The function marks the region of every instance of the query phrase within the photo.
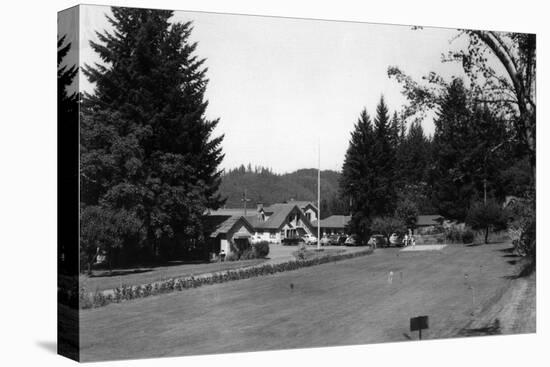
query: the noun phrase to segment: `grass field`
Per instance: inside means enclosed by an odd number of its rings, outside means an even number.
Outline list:
[[[453,337],[464,335],[483,335],[485,325],[494,323],[498,317],[498,333],[515,332],[534,332],[534,288],[520,286],[526,279],[513,279],[517,265],[508,244],[492,244],[481,246],[450,245],[438,251],[402,252],[398,249],[379,249],[372,255],[274,275],[214,285],[89,310],[81,312],[81,356],[83,361],[265,350],[359,344],[417,339],[417,335],[409,333],[409,317],[428,314],[430,329],[423,332],[424,339]],[[527,326],[518,329],[518,309],[528,319]],[[527,296],[527,306],[506,307],[512,298],[523,304]],[[473,303],[470,285],[474,287],[475,299]],[[486,334],[494,334],[495,328],[487,329]],[[390,270],[393,274],[392,283],[388,280]],[[478,333],[467,333],[470,328]]]

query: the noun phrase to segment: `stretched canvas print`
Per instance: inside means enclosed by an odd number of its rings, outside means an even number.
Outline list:
[[[92,361],[288,349],[536,332],[535,230],[536,120],[536,39],[535,34],[335,21],[82,5],[61,11],[58,16],[58,188],[59,192],[58,303],[58,353],[78,361]]]

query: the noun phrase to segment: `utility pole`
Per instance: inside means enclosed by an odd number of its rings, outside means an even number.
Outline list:
[[[243,198],[240,200],[243,202],[244,206],[244,215],[246,218],[247,214],[247,202],[251,201],[250,200],[247,196],[246,188],[245,187],[243,194]]]

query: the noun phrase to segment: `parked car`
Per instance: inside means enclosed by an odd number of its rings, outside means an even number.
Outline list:
[[[337,246],[339,243],[339,235],[331,235],[327,237],[329,238],[328,239],[329,245],[333,246]]]
[[[282,245],[289,246],[293,245],[297,245],[305,243],[304,239],[300,237],[287,237],[289,238],[285,238],[281,241]]]
[[[390,237],[389,241],[391,246],[401,247],[404,245],[402,237],[396,233],[393,233]]]
[[[345,246],[360,246],[361,242],[358,239],[356,235],[349,235],[345,241]]]
[[[302,236],[302,238],[307,245],[312,245],[317,243],[317,237],[314,236],[309,234],[306,234]]]
[[[345,241],[347,240],[348,236],[344,235],[339,235],[338,237],[338,241],[339,242],[336,244],[341,246],[345,245]]]
[[[388,242],[386,239],[386,237],[380,234],[374,234],[376,235],[372,235],[368,242],[368,244],[376,248],[387,247],[388,247]]]

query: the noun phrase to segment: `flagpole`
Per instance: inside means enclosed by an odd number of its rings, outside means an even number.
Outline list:
[[[320,148],[321,150],[320,143],[320,139],[319,137],[318,148],[318,172],[317,193],[318,209],[317,228],[317,248],[319,251],[321,246],[320,243],[320,221],[321,216],[320,195]]]

